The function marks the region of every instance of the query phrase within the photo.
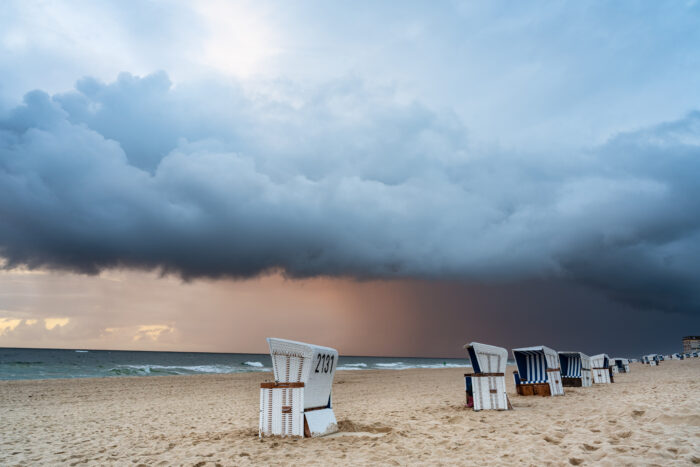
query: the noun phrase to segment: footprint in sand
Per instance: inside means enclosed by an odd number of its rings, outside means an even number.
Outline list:
[[[632,416],[635,417],[639,417],[645,414],[645,410],[633,410],[632,412]]]
[[[584,443],[582,447],[587,451],[595,451],[599,449],[599,447],[589,445]]]
[[[572,465],[580,465],[582,462],[583,464],[583,459],[577,458],[569,458],[569,463]]]

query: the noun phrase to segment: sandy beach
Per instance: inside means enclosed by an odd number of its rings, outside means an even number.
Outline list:
[[[617,375],[615,384],[581,388],[567,388],[565,397],[548,398],[516,396],[511,377],[506,378],[513,412],[475,412],[464,407],[463,369],[380,371],[338,371],[334,386],[335,410],[342,433],[319,439],[257,439],[259,383],[272,378],[270,372],[215,376],[181,376],[0,382],[0,465],[306,465],[688,465],[700,463],[700,359],[664,362],[657,368],[632,363],[632,374]]]

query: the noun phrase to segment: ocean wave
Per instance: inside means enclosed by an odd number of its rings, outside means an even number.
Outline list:
[[[76,353],[87,353],[90,351],[86,350],[75,350]]]
[[[345,371],[354,370],[362,370],[366,368],[363,368],[355,366],[346,366],[344,365],[342,366],[337,367],[337,370],[347,370]]]
[[[158,375],[180,375],[203,374],[225,374],[257,371],[252,369],[244,370],[237,366],[221,365],[196,365],[188,366],[146,365],[120,365],[108,370],[109,374],[117,376],[135,376]],[[264,367],[252,366],[258,370],[264,370]]]
[[[265,366],[260,362],[254,361],[245,361],[247,362],[243,362],[242,365],[253,367],[261,368]]]
[[[441,364],[421,364],[412,366],[411,368],[423,368],[427,369],[446,368],[471,368],[471,364],[460,364],[445,363]]]
[[[45,362],[37,361],[14,361],[12,362],[0,362],[0,364],[4,365],[15,366],[30,366],[41,365]]]
[[[349,367],[367,367],[367,364],[365,363],[347,363],[349,364],[345,364],[342,366]]]
[[[393,363],[376,363],[375,366],[385,368],[393,368],[397,367],[404,366],[404,363],[402,362],[395,362]]]

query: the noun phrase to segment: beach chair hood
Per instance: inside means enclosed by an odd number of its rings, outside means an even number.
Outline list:
[[[471,361],[472,367],[475,373],[505,373],[507,362],[508,352],[505,348],[473,342],[464,346],[468,353]]]
[[[277,338],[267,338],[273,365],[273,369],[275,381],[284,383],[303,382],[305,387],[304,394],[304,409],[324,407],[328,407],[331,394],[332,384],[338,361],[338,351],[332,348]]]
[[[529,382],[548,382],[546,370],[560,368],[560,364],[559,357],[556,351],[545,346],[535,346],[531,347],[513,349],[513,353],[519,373],[521,379]]]

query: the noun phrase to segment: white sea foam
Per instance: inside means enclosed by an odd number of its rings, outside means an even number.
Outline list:
[[[251,361],[247,361],[243,363],[243,365],[252,367],[256,367],[261,368],[264,366],[261,362]]]
[[[86,350],[75,350],[76,353],[87,353],[90,351]]]
[[[385,368],[392,368],[404,366],[404,363],[402,362],[396,362],[392,363],[376,363],[375,366]]]
[[[165,365],[120,365],[109,370],[109,374],[118,375],[171,375],[206,374],[221,374],[238,373],[248,371],[255,371],[266,370],[261,363],[260,366],[254,365],[255,370],[250,369],[244,370],[237,366],[221,365],[197,365],[183,366],[175,365],[171,366]]]

